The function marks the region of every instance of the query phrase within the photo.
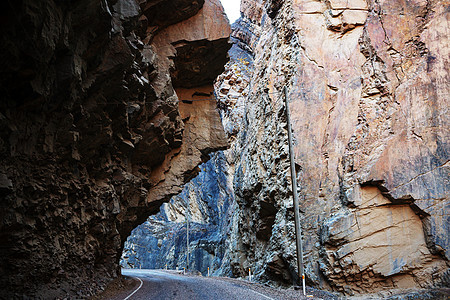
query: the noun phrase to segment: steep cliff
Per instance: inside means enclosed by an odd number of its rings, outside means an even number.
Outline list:
[[[242,1],[242,19],[235,24],[233,35],[253,59],[249,84],[237,67],[229,66],[216,85],[220,101],[238,121],[232,126],[236,136],[231,140],[234,162],[234,190],[238,208],[238,233],[235,237],[237,247],[231,251],[233,271],[236,276],[244,276],[247,266],[253,266],[258,279],[289,283],[296,277],[293,211],[288,173],[286,125],[282,89],[287,86],[295,141],[295,152],[299,186],[301,218],[304,234],[307,283],[350,295],[377,292],[387,295],[398,289],[448,285],[449,221],[448,213],[449,167],[449,120],[447,112],[449,87],[448,4],[444,1],[264,1]],[[240,105],[236,106],[228,87],[238,83],[241,89],[248,88]],[[242,69],[248,64],[237,61]]]
[[[242,18],[233,25],[231,59],[215,84],[222,121],[230,146],[225,152],[227,182],[232,182],[233,202],[228,235],[218,244],[211,233],[197,238],[209,241],[226,252],[217,256],[222,265],[215,274],[245,277],[249,267],[253,269],[257,280],[289,285],[297,279],[293,209],[289,173],[286,117],[282,90],[287,87],[291,109],[306,266],[307,284],[348,295],[375,293],[376,297],[386,297],[410,289],[449,286],[448,256],[449,246],[448,152],[449,120],[447,115],[449,84],[448,4],[443,1],[412,2],[394,1],[245,1],[241,3]],[[165,245],[185,247],[183,224],[169,224],[179,242],[163,240],[152,218],[147,229],[135,232],[126,255],[144,260],[146,255],[140,250],[133,250],[148,239],[153,247],[148,257],[159,256],[159,263],[152,262],[151,266],[164,267],[159,252],[172,253]],[[179,203],[195,198],[198,206],[207,205],[202,196],[208,189],[199,180],[191,183],[189,196],[182,194]],[[424,298],[444,297],[439,290],[413,295]],[[206,172],[217,172],[212,167]],[[168,225],[166,216],[162,224]]]
[[[229,25],[218,0],[196,1],[168,1],[102,0],[90,1],[24,0],[1,3],[0,63],[2,99],[0,107],[0,182],[1,298],[82,298],[102,290],[107,282],[118,275],[118,264],[123,244],[132,229],[158,210],[160,205],[182,190],[184,184],[198,173],[198,165],[206,159],[211,151],[226,148],[227,143],[214,102],[208,101],[183,103],[178,100],[211,98],[212,82],[227,60]]]
[[[189,205],[188,215],[190,230],[190,258],[189,269],[202,272],[206,276],[209,267],[211,275],[230,276],[237,276],[232,270],[232,265],[239,265],[234,258],[239,227],[237,223],[239,211],[234,196],[233,181],[235,160],[240,156],[235,141],[244,112],[245,100],[248,93],[249,76],[252,72],[252,55],[247,51],[248,47],[232,36],[233,47],[229,51],[230,60],[225,67],[226,71],[217,78],[215,89],[216,95],[222,95],[218,104],[223,126],[227,135],[231,149],[211,154],[211,159],[206,163],[200,166],[200,173],[188,183],[180,194],[173,197],[169,204],[163,204],[159,213],[149,217],[147,221],[135,229],[125,243],[121,264],[125,268],[183,268],[187,267],[186,256],[187,249],[186,238],[186,209]]]
[[[222,261],[216,273],[241,277],[246,276],[249,267],[253,269],[257,280],[289,285],[297,279],[294,231],[294,217],[289,174],[286,116],[282,90],[287,87],[293,126],[301,221],[303,229],[307,284],[347,295],[371,295],[386,297],[414,289],[449,286],[449,164],[449,120],[448,116],[449,72],[449,7],[447,1],[363,1],[243,0],[241,4],[242,18],[233,25],[231,59],[215,84],[222,121],[230,146],[224,153],[227,163],[226,182],[232,182],[233,202],[228,235],[217,244],[214,234],[198,235],[192,245],[205,238],[224,251],[214,258],[201,254],[202,260],[215,259]],[[137,266],[136,254],[142,261],[156,255],[159,262],[149,262],[150,266],[165,267],[159,249],[183,265],[183,256],[169,251],[174,244],[185,247],[183,224],[170,224],[168,214],[149,220],[147,229],[135,231],[126,254],[130,265]],[[198,207],[209,204],[202,196],[209,189],[196,180],[170,209],[174,213],[195,197]],[[161,239],[161,225],[169,226],[179,242]],[[153,249],[148,258],[137,247],[149,232],[148,243]],[[447,297],[438,290],[410,296],[425,298]],[[207,172],[216,172],[215,168],[207,168]]]
[[[209,267],[210,274],[232,275],[229,269],[228,263],[222,263],[225,254],[229,245],[234,209],[234,204],[231,183],[227,182],[227,164],[223,152],[220,151],[211,155],[211,159],[206,163],[201,165],[199,175],[186,185],[180,194],[172,198],[170,202],[163,204],[159,213],[149,217],[147,221],[133,230],[130,236],[125,243],[121,263],[124,268],[147,268],[152,269],[165,268],[174,269],[187,267],[186,255],[187,251],[186,216],[189,221],[189,269],[202,272],[206,276]]]

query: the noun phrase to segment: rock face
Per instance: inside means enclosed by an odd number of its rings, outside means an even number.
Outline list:
[[[124,268],[148,268],[152,269],[165,268],[173,269],[178,268],[187,268],[186,253],[187,249],[186,220],[186,211],[189,219],[189,240],[190,248],[188,269],[199,271],[207,275],[210,268],[210,274],[232,275],[227,263],[223,264],[224,255],[227,251],[229,236],[231,231],[234,208],[234,204],[231,183],[227,182],[227,164],[223,152],[220,151],[211,155],[211,160],[200,166],[200,174],[186,185],[180,194],[172,198],[170,202],[163,204],[159,213],[149,217],[147,221],[133,230],[130,236],[125,243],[121,263]]]
[[[416,279],[421,281],[424,286],[433,284],[433,278],[428,275],[433,274],[442,267],[442,262],[436,259],[427,247],[424,232],[420,218],[408,204],[394,204],[383,195],[377,187],[365,187],[360,190],[361,204],[354,210],[340,212],[325,221],[323,225],[321,239],[322,243],[327,245],[323,254],[329,265],[323,266],[323,271],[328,278],[335,282],[349,282],[353,290],[361,293],[382,288],[407,288],[414,287]]]
[[[206,101],[187,104],[178,103],[186,93],[190,99],[204,95],[205,91],[212,91],[212,79],[222,71],[227,58],[229,25],[218,0],[196,1],[137,1],[133,0],[95,1],[24,1],[3,3],[1,12],[0,63],[2,98],[0,102],[0,137],[1,261],[0,298],[82,298],[102,290],[107,282],[117,276],[119,260],[123,243],[133,228],[159,209],[160,204],[182,190],[184,184],[199,172],[197,165],[208,158],[210,151],[226,148],[227,143],[214,102]]]
[[[237,246],[230,254],[233,273],[237,276],[244,276],[247,266],[253,266],[257,279],[290,283],[296,276],[292,201],[290,195],[286,129],[282,91],[286,85],[291,108],[300,199],[301,221],[303,226],[307,283],[350,295],[377,292],[388,294],[397,289],[448,285],[449,223],[448,211],[449,207],[449,119],[447,115],[449,84],[448,4],[444,1],[302,1],[262,1],[242,1],[243,18],[236,23],[232,33],[238,44],[253,57],[251,76],[242,76],[237,67],[229,65],[216,84],[220,102],[229,112],[222,112],[226,120],[237,119],[234,125],[224,125],[225,129],[235,133],[231,139],[234,191],[238,207],[238,235],[234,237]],[[238,81],[245,101],[235,101],[230,89]],[[237,60],[236,64],[243,68],[247,65]]]
[[[207,239],[226,253],[218,255],[222,265],[215,273],[243,277],[251,267],[257,280],[289,285],[297,279],[294,227],[294,214],[290,187],[286,119],[282,90],[287,86],[294,137],[298,187],[303,232],[306,279],[308,284],[346,295],[374,294],[380,299],[413,288],[430,288],[449,285],[449,196],[449,119],[447,115],[449,85],[448,58],[448,4],[442,1],[414,2],[390,1],[241,1],[243,17],[233,25],[231,58],[215,85],[223,125],[231,147],[224,152],[227,162],[227,181],[232,183],[235,204],[230,206],[232,210],[228,236],[218,244],[214,235],[201,235],[198,239]],[[163,252],[176,259],[177,254],[164,245],[176,244],[162,240]],[[171,227],[178,239],[184,237],[183,224]],[[154,246],[161,234],[151,227],[144,232],[153,231],[150,244]],[[143,242],[142,231],[133,236],[134,249]],[[188,190],[200,196],[204,191],[200,186]],[[439,297],[439,291],[431,291],[429,299]],[[145,259],[142,251],[135,250],[140,259]],[[198,196],[198,206],[207,205]],[[213,259],[201,254],[204,262]],[[185,240],[178,242],[182,248]]]
[[[201,166],[199,175],[186,185],[182,192],[171,199],[170,203],[163,204],[159,213],[154,216],[150,216],[148,220],[135,229],[125,243],[121,261],[121,265],[125,268],[167,268],[171,269],[187,267],[186,256],[186,208],[189,204],[190,248],[190,258],[189,269],[202,272],[206,276],[209,266],[211,275],[230,276],[236,275],[232,270],[233,265],[239,265],[234,258],[239,227],[237,223],[239,211],[234,197],[233,184],[235,160],[238,156],[235,139],[240,127],[244,113],[245,100],[248,93],[249,77],[252,71],[252,56],[242,48],[246,45],[239,42],[236,38],[232,38],[233,45],[229,52],[230,61],[226,66],[227,71],[219,76],[215,89],[216,93],[227,96],[221,98],[219,104],[222,122],[230,144],[231,149],[214,153],[209,161]],[[183,92],[178,88],[178,93]]]

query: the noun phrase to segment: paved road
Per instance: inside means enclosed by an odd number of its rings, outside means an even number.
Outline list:
[[[123,269],[122,274],[128,276],[139,278],[142,282],[141,286],[128,300],[140,300],[155,299],[162,300],[167,299],[176,300],[180,299],[199,300],[204,300],[208,299],[219,300],[243,299],[254,300],[275,299],[268,295],[264,295],[263,292],[256,291],[243,284],[233,281],[229,281],[213,277],[190,276],[179,274],[175,272],[160,270],[151,270]],[[125,294],[123,300],[132,292]]]

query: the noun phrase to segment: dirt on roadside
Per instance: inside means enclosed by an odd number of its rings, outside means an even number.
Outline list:
[[[93,297],[89,298],[89,300],[93,300],[116,299],[121,299],[125,297],[135,289],[137,288],[140,283],[137,279],[131,277],[125,276],[120,276],[108,284],[103,292]],[[122,298],[121,295],[126,295]]]

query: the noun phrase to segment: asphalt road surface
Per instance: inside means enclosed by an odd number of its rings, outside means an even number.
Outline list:
[[[179,274],[173,271],[154,270],[123,269],[121,274],[137,278],[140,282],[139,286],[127,293],[121,295],[119,299],[139,300],[156,299],[160,300],[167,299],[175,300],[179,299],[200,300],[212,299],[215,300],[246,299],[250,300],[279,299],[279,297],[273,298],[271,295],[264,291],[252,289],[249,283],[240,283],[236,280],[226,280],[215,277],[205,277]]]

